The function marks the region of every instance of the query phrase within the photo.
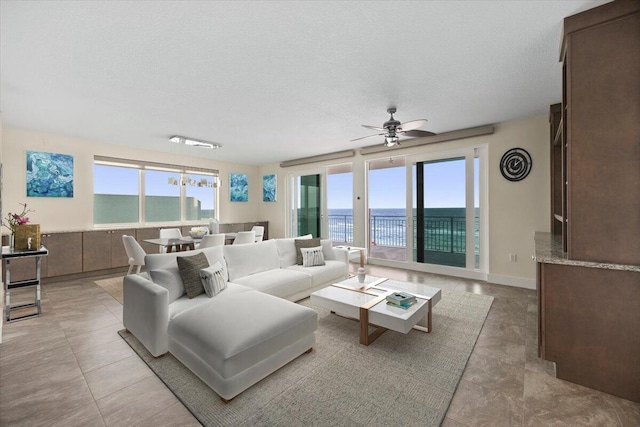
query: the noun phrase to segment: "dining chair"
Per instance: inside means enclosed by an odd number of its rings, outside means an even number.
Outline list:
[[[145,259],[146,253],[139,243],[135,239],[133,236],[123,235],[122,238],[126,253],[128,257],[129,268],[127,274],[127,275],[131,274],[134,267],[137,267],[136,274],[140,274],[141,269],[145,264]]]
[[[259,242],[263,240],[264,232],[264,226],[253,226],[251,231],[254,231],[255,233],[255,242]]]
[[[159,236],[162,239],[180,239],[182,238],[182,234],[179,228],[167,228],[163,229],[160,229]],[[158,250],[162,253],[166,253],[167,251],[167,247],[165,246],[160,246],[160,250]]]
[[[234,245],[239,244],[243,244],[254,243],[256,235],[255,231],[245,231],[243,232],[238,232],[236,238],[235,238],[233,243]]]
[[[221,234],[211,234],[203,236],[198,248],[212,247],[217,246],[223,246],[225,242],[225,234],[223,233]]]

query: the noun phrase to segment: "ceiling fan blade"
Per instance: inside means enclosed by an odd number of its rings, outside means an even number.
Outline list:
[[[382,134],[371,135],[359,138],[353,139],[352,138],[351,142],[360,140],[368,138],[381,136],[387,134],[385,133],[380,133]]]
[[[400,127],[403,131],[411,131],[420,127],[427,123],[427,119],[418,119],[420,120],[416,120],[407,122],[401,124]]]
[[[415,137],[425,137],[437,135],[435,133],[427,131],[419,130],[414,130],[406,131],[402,130],[404,131],[402,132],[404,136]]]
[[[370,129],[379,131],[383,131],[385,132],[388,131],[384,128],[374,126],[366,125],[361,125],[364,127]]]

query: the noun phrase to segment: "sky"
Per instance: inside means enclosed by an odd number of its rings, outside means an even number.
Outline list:
[[[138,169],[130,168],[98,165],[94,165],[94,193],[99,194],[107,194],[138,195]],[[145,194],[149,196],[180,196],[180,186],[168,184],[168,177],[175,177],[179,182],[181,173],[149,170],[145,171]],[[194,197],[201,201],[201,209],[208,210],[214,209],[214,190],[210,187],[186,186],[186,197]],[[204,176],[200,175],[187,174],[187,177],[198,181]]]
[[[424,177],[426,185],[425,194],[425,207],[430,208],[455,207],[465,207],[465,186],[464,175],[465,169],[463,160],[452,161],[431,163],[426,164]],[[406,207],[406,177],[405,166],[392,168],[378,169],[369,172],[369,209],[402,209]],[[327,205],[328,209],[352,209],[353,199],[352,174],[348,173],[328,175],[328,201]],[[476,158],[475,200],[478,207],[478,162]]]

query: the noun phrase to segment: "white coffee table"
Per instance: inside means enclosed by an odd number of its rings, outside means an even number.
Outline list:
[[[369,345],[388,329],[407,334],[412,328],[429,333],[432,329],[432,309],[441,300],[441,290],[421,284],[405,282],[371,276],[366,276],[365,285],[362,289],[356,277],[348,279],[317,291],[311,294],[311,303],[329,310],[333,313],[359,320],[360,324],[360,344]],[[395,307],[386,303],[386,296],[396,291],[404,291],[417,296],[417,303],[406,309]],[[374,332],[368,333],[369,325],[377,327]]]

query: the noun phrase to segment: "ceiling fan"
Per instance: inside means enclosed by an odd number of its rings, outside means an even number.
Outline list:
[[[392,115],[397,112],[395,107],[391,107],[386,110],[390,115],[390,119],[384,123],[381,127],[366,125],[361,126],[378,131],[382,131],[382,133],[354,139],[350,141],[355,141],[372,137],[385,135],[385,140],[384,145],[388,147],[399,146],[399,136],[418,137],[432,136],[436,133],[417,129],[427,123],[427,119],[423,119],[415,120],[402,123],[396,120]]]

